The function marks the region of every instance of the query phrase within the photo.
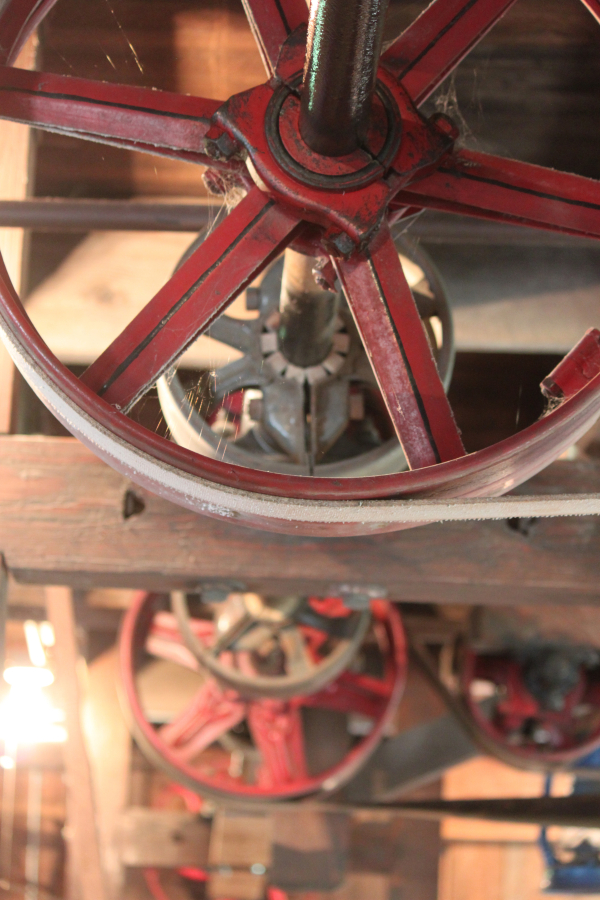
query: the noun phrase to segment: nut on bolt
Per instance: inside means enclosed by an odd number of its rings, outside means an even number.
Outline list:
[[[341,232],[328,230],[323,237],[323,243],[333,256],[347,258],[356,250],[356,245],[352,238],[345,232]]]
[[[211,158],[215,160],[229,160],[239,153],[241,149],[239,144],[234,140],[227,133],[213,124],[206,134],[204,140],[204,152]]]

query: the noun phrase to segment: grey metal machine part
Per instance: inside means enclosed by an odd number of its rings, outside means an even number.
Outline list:
[[[332,284],[333,290],[324,290],[311,274],[316,261],[290,249],[267,270],[259,285],[246,291],[246,306],[259,314],[252,320],[223,315],[211,326],[209,336],[243,354],[212,372],[190,389],[174,369],[156,384],[162,411],[174,441],[190,450],[237,465],[286,474],[352,477],[396,472],[408,468],[401,446],[389,428],[375,379],[343,294]],[[400,234],[395,240],[447,389],[452,373],[454,354],[451,311],[446,290],[430,258],[419,246]],[[232,430],[224,408],[234,394],[238,403],[236,426]]]

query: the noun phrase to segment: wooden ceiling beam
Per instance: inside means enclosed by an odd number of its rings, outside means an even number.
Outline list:
[[[100,588],[194,589],[205,582],[237,582],[257,590],[333,593],[348,587],[381,587],[390,598],[401,601],[517,605],[536,603],[594,604],[600,600],[600,519],[596,516],[547,518],[531,521],[474,521],[436,524],[385,535],[338,539],[322,539],[272,534],[198,516],[134,486],[72,438],[0,437],[0,550],[14,579],[27,583],[66,584],[83,589]],[[600,462],[557,462],[520,489],[525,494],[600,494]],[[142,502],[125,504],[129,490]]]

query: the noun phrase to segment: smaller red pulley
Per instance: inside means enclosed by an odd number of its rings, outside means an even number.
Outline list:
[[[221,681],[201,665],[185,644],[164,596],[139,593],[125,616],[120,641],[122,682],[135,738],[148,759],[185,787],[202,794],[260,800],[277,800],[337,789],[356,773],[380,742],[401,698],[406,678],[406,642],[399,612],[392,604],[374,600],[371,605],[371,624],[347,669],[313,692],[280,699],[247,694]],[[187,687],[188,697],[176,711],[160,709],[156,685],[164,690],[176,684]],[[234,644],[219,655],[220,663],[235,671],[238,652]],[[246,651],[241,652],[239,673],[248,672],[249,659]],[[155,701],[149,704],[144,685],[153,683]],[[200,620],[191,624],[198,633]]]
[[[480,654],[469,648],[463,651],[460,672],[460,689],[464,705],[482,739],[482,744],[491,750],[497,748],[497,755],[516,764],[545,766],[573,761],[587,754],[600,745],[600,653],[592,648],[571,647],[554,644],[537,644],[508,651]]]

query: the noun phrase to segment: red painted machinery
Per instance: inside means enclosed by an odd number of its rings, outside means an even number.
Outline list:
[[[552,408],[540,421],[497,445],[471,454],[464,448],[422,320],[428,315],[415,303],[392,236],[393,226],[425,208],[593,238],[600,237],[600,182],[455,146],[459,131],[445,115],[423,116],[420,106],[513,4],[514,0],[435,0],[380,57],[384,0],[314,0],[309,14],[304,0],[243,0],[267,72],[266,82],[223,103],[205,98],[20,70],[13,65],[20,48],[56,0],[7,0],[0,12],[0,116],[64,134],[208,166],[212,189],[235,186],[239,203],[194,250],[169,281],[79,379],[57,361],[33,327],[4,270],[0,282],[0,333],[22,374],[57,417],[104,460],[150,490],[202,513],[293,533],[337,535],[397,529],[407,524],[400,498],[497,496],[519,484],[558,456],[592,424],[600,412],[600,349],[598,332],[590,332],[544,384]],[[304,474],[199,452],[150,433],[127,414],[198,336],[215,327],[247,360],[260,349],[270,379],[255,385],[243,365],[222,392],[222,407],[235,419],[235,390],[257,390],[252,415],[272,444],[304,467]],[[318,472],[319,455],[351,427],[351,411],[363,401],[353,399],[348,354],[354,328],[371,369],[373,403],[385,406],[390,433],[402,449],[402,461],[379,474]],[[243,325],[217,323],[233,299],[254,283],[285,250],[279,307],[259,335],[245,335]],[[600,20],[599,0],[582,0],[593,15]],[[308,284],[316,266],[319,284]],[[283,402],[285,428],[277,415]]]
[[[376,748],[391,721],[403,692],[406,675],[406,649],[404,633],[397,608],[383,601],[372,601],[370,612],[350,612],[332,598],[288,598],[267,604],[255,595],[231,594],[222,604],[200,604],[192,616],[183,597],[174,603],[175,615],[169,611],[168,596],[140,593],[124,618],[120,646],[122,679],[127,707],[138,744],[152,762],[185,787],[203,795],[262,800],[293,798],[320,791],[333,792],[353,776]],[[170,685],[175,692],[184,690],[177,710],[162,711],[158,700],[149,701],[149,683]]]
[[[509,763],[542,768],[571,763],[585,756],[600,745],[600,656],[597,650],[560,645],[531,643],[518,649],[480,654],[469,648],[464,648],[460,672],[460,687],[462,699],[482,746]]]

